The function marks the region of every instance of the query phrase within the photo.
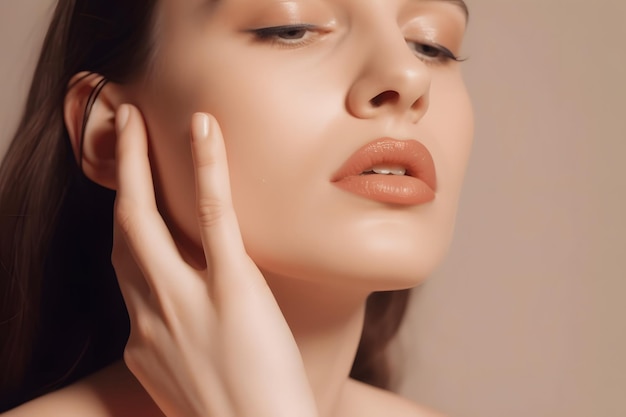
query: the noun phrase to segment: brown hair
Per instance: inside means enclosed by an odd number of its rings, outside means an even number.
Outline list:
[[[121,84],[129,82],[146,73],[154,47],[153,38],[157,0],[59,0],[40,55],[22,118],[0,169],[0,370],[0,413],[39,395],[68,384],[121,358],[129,330],[129,321],[110,260],[114,193],[91,182],[82,174],[73,157],[63,116],[63,106],[68,84],[74,75],[83,71],[100,74],[108,80]],[[395,334],[404,315],[408,294],[407,290],[373,294],[368,300],[365,327],[351,376],[380,387],[389,388],[390,373],[385,354],[386,347]],[[90,108],[89,103],[84,113],[87,120]],[[94,89],[92,100],[99,91]]]

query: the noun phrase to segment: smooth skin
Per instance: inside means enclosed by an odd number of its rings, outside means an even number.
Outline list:
[[[62,415],[67,416],[201,417],[212,416],[298,417],[333,416],[381,416],[393,410],[394,416],[413,416],[436,417],[440,415],[387,392],[349,379],[327,411],[319,412],[296,342],[263,276],[245,251],[232,203],[224,143],[217,122],[207,114],[197,113],[192,120],[192,151],[197,183],[197,216],[209,269],[198,270],[185,261],[157,208],[148,156],[148,146],[144,123],[138,110],[131,105],[122,105],[118,113],[117,184],[113,261],[131,320],[131,334],[124,355],[125,364],[116,364],[79,383],[26,404],[5,414],[9,417]]]
[[[18,408],[11,416],[75,414],[83,416],[160,415],[141,385],[169,417],[188,416],[429,416],[433,414],[392,394],[350,380],[348,376],[361,333],[365,299],[370,292],[416,286],[432,272],[449,246],[459,194],[473,136],[472,110],[457,62],[433,59],[425,45],[441,44],[459,55],[466,24],[464,13],[450,2],[427,0],[225,0],[211,4],[193,0],[162,0],[155,61],[148,75],[134,85],[107,84],[94,107],[85,136],[83,167],[88,178],[117,191],[114,263],[133,323],[125,358],[133,377],[121,363],[78,384]],[[431,151],[437,170],[437,194],[432,204],[400,208],[377,203],[338,189],[328,179],[357,148],[376,138],[419,139]],[[84,103],[98,76],[86,77],[67,93],[65,108],[66,124],[77,156]],[[255,29],[309,23],[294,42],[283,34],[260,38]],[[129,109],[127,124],[122,114]]]
[[[125,278],[120,280],[125,301],[132,306],[131,335],[125,353],[125,362],[166,414],[173,417],[201,416],[316,417],[317,410],[296,343],[263,276],[245,251],[232,203],[224,145],[217,123],[204,113],[193,118],[192,151],[196,174],[197,216],[208,268],[197,270],[184,261],[165,223],[159,214],[154,196],[146,142],[121,132],[118,144],[118,192],[116,203],[117,234],[129,245],[134,258],[125,258],[128,252],[118,238],[113,256],[115,269]],[[142,120],[131,106],[121,106],[119,122],[123,127],[130,111],[136,115],[129,122],[137,124],[136,130],[143,129]],[[132,273],[134,259],[138,264],[142,273]]]

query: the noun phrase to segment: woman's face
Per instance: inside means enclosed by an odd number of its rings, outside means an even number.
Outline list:
[[[473,135],[472,110],[458,64],[436,50],[439,44],[459,56],[466,23],[465,13],[455,2],[434,0],[163,0],[160,6],[155,63],[136,99],[148,123],[153,163],[161,207],[176,237],[200,245],[195,214],[194,177],[189,144],[189,121],[195,111],[214,114],[224,132],[234,202],[247,252],[267,276],[357,283],[369,291],[412,286],[431,273],[445,253],[451,237],[460,189]],[[352,177],[359,185],[356,191],[348,191],[334,182],[336,173],[357,150],[386,137],[401,141],[418,141],[428,149],[437,172],[434,199],[400,193],[407,180],[428,191],[421,182],[379,175]],[[403,151],[392,157],[374,146],[372,165],[397,165],[415,177],[428,157]],[[389,193],[364,195],[376,178]]]

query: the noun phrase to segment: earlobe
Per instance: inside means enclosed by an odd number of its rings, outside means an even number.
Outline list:
[[[75,75],[69,83],[64,103],[64,119],[76,160],[85,175],[93,181],[107,188],[116,189],[115,166],[115,149],[116,145],[115,114],[117,107],[123,103],[119,87],[105,80],[101,75],[84,72]]]

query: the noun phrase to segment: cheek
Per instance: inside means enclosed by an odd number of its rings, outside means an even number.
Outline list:
[[[370,285],[372,290],[414,285],[430,274],[443,257],[450,242],[462,180],[471,145],[473,128],[471,107],[462,83],[434,80],[429,113],[419,125],[419,136],[424,138],[436,161],[438,178],[438,197],[432,204],[401,211],[395,211],[346,196],[329,184],[326,172],[332,172],[341,161],[333,160],[332,142],[353,133],[342,118],[344,111],[340,88],[329,86],[328,91],[310,91],[306,94],[293,94],[293,89],[276,78],[276,74],[265,74],[262,82],[243,68],[211,67],[203,76],[170,90],[173,97],[159,100],[158,103],[181,102],[180,108],[171,114],[169,105],[146,102],[150,114],[153,149],[153,159],[163,212],[177,237],[200,245],[194,208],[195,190],[188,135],[189,120],[193,111],[206,111],[215,115],[225,135],[233,197],[245,245],[251,257],[263,270],[280,275],[332,279],[340,277]]]
[[[461,76],[434,78],[431,91],[429,111],[422,122],[425,128],[426,134],[433,139],[429,147],[433,154],[437,166],[438,184],[438,189],[440,193],[450,197],[455,202],[459,196],[471,150],[474,136],[474,121],[472,105]],[[452,201],[449,205],[456,206]]]
[[[201,246],[195,211],[195,183],[190,141],[190,126],[192,111],[189,106],[189,100],[185,101],[179,85],[171,85],[163,83],[145,88],[146,94],[136,100],[143,114],[149,134],[149,151],[156,196],[159,210],[175,239],[190,252],[197,252],[197,248]]]
[[[189,142],[189,121],[194,111],[204,111],[214,114],[223,132],[228,157],[232,195],[245,243],[252,250],[260,245],[272,251],[274,257],[279,257],[281,246],[290,244],[287,235],[276,233],[276,229],[292,228],[298,221],[293,219],[295,213],[302,212],[303,197],[310,196],[315,181],[311,173],[319,169],[320,153],[320,138],[326,136],[324,118],[333,118],[340,113],[340,108],[316,112],[310,112],[311,95],[294,95],[292,89],[277,82],[260,83],[255,77],[240,68],[239,73],[234,69],[214,67],[194,82],[165,86],[153,90],[159,94],[143,98],[141,107],[149,124],[153,168],[161,211],[177,238],[198,245],[200,241],[195,216],[195,182]],[[224,73],[231,79],[240,79],[238,83],[223,83]],[[238,94],[231,89],[233,85],[247,94]],[[319,95],[328,97],[328,93],[317,91]],[[171,103],[181,103],[173,109]]]
[[[170,229],[175,239],[189,251],[201,246],[195,209],[195,183],[193,167],[193,162],[191,156],[188,132],[180,133],[177,129],[168,134],[169,129],[161,127],[151,140],[155,144],[152,148],[151,160],[159,209]]]

